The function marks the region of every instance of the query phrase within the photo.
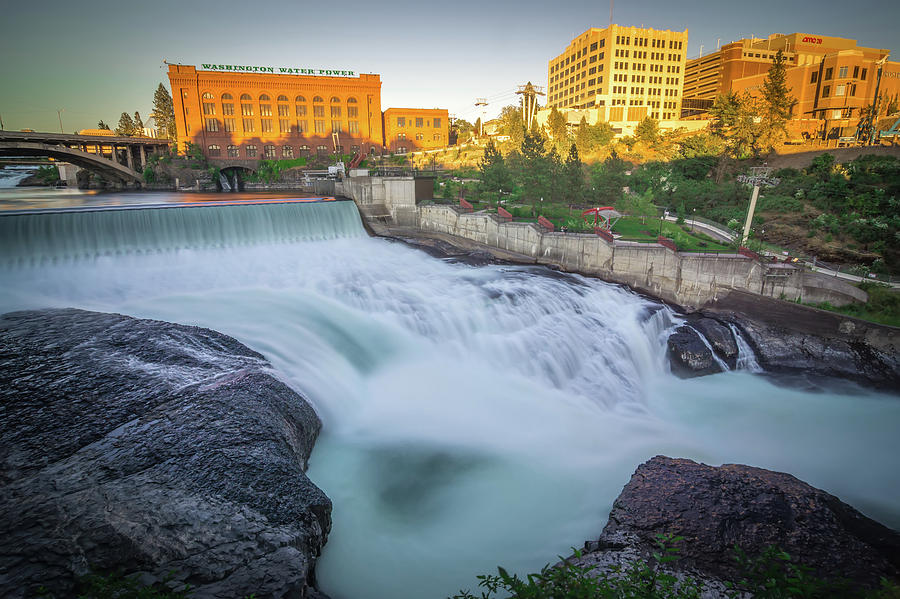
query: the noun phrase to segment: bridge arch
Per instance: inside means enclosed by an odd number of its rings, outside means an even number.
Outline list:
[[[143,179],[141,173],[97,154],[90,153],[60,145],[28,141],[0,141],[0,156],[46,156],[61,160],[100,174],[107,178],[124,184],[133,183],[143,184]]]

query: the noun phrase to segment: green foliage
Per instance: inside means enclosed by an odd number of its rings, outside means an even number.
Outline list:
[[[813,305],[816,307],[891,326],[900,327],[900,292],[884,284],[873,282],[866,282],[856,285],[868,293],[869,297],[867,304],[851,304],[846,306],[836,307],[826,303]]]
[[[41,166],[35,174],[35,176],[43,185],[52,185],[60,180],[58,169],[56,166]]]
[[[156,179],[156,174],[151,166],[147,166],[143,171],[142,175],[143,179],[147,184],[151,184],[155,183]]]
[[[305,166],[308,162],[304,156],[299,158],[275,160],[267,159],[261,159],[255,173],[247,177],[247,181],[253,181],[269,183],[276,183],[281,177],[281,173],[290,168]]]
[[[478,586],[485,589],[477,596],[468,591],[462,591],[451,599],[489,599],[499,592],[513,599],[699,599],[701,587],[692,579],[687,577],[680,581],[674,576],[663,571],[660,566],[677,560],[678,549],[674,546],[683,538],[659,535],[658,548],[650,562],[637,561],[625,567],[613,567],[607,572],[593,572],[591,567],[577,565],[566,559],[556,566],[546,566],[538,573],[529,574],[523,579],[515,574],[510,575],[504,568],[498,566],[498,575],[480,575]],[[576,550],[573,557],[579,558],[583,555]]]
[[[155,120],[157,127],[161,133],[171,140],[176,140],[177,136],[176,131],[176,124],[174,110],[174,104],[171,96],[164,85],[161,82],[154,93],[153,100],[153,107],[151,115]]]
[[[709,129],[724,142],[726,152],[736,158],[744,158],[759,154],[760,149],[757,143],[760,137],[759,127],[757,125],[758,116],[755,101],[747,94],[741,95],[731,92],[718,95],[710,111],[711,121]]]
[[[782,142],[787,137],[786,124],[790,117],[796,101],[790,94],[791,90],[786,86],[786,58],[780,48],[774,57],[772,65],[768,71],[761,90],[762,98],[760,132],[763,139],[762,144],[765,149],[770,149]]]
[[[207,160],[200,146],[191,142],[187,142],[185,149],[185,157],[189,162],[191,168],[200,169],[205,169],[208,165]]]
[[[659,126],[657,120],[648,116],[643,119],[637,126],[635,129],[635,138],[648,144],[656,144],[660,137]]]
[[[626,173],[631,164],[623,160],[613,151],[609,157],[602,163],[596,164],[591,170],[591,181],[593,198],[601,204],[614,205],[621,201],[624,187],[626,183]]]
[[[564,151],[569,146],[566,119],[554,106],[551,110],[548,120],[547,126],[549,135],[554,147],[559,151]]]
[[[576,144],[572,143],[570,147],[563,170],[561,196],[564,201],[571,203],[580,203],[584,197],[585,185],[585,181],[584,168],[579,156]]]
[[[481,182],[481,191],[488,193],[493,200],[499,201],[500,197],[500,193],[504,190],[508,192],[512,190],[512,178],[501,153],[495,146],[492,139],[486,147],[484,154],[479,164],[479,171]]]
[[[120,117],[115,133],[120,136],[131,136],[135,135],[135,124],[133,119],[127,112],[123,112]]]
[[[102,120],[101,119],[98,123],[97,128],[101,130],[110,130],[110,127]]]
[[[580,154],[584,155],[600,147],[607,145],[613,140],[615,133],[611,125],[606,122],[597,123],[596,125],[588,125],[585,117],[582,118],[576,131],[575,140],[576,145]]]

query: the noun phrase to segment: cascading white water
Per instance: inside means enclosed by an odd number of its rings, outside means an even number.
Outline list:
[[[219,178],[220,184],[222,188],[222,191],[227,192],[231,192],[232,188],[230,183],[225,175],[219,172]]]
[[[689,325],[685,325],[695,332],[705,346],[710,352],[713,359],[718,366],[721,372],[725,372],[731,370],[727,363],[719,356],[705,335],[694,327]]]
[[[38,166],[18,165],[11,165],[0,168],[0,189],[14,188],[23,180],[30,176],[35,174],[38,170]]]
[[[753,373],[760,373],[764,371],[757,361],[756,356],[753,350],[746,341],[740,332],[734,324],[729,324],[729,327],[734,337],[738,349],[738,353],[736,361],[736,369],[743,370]]]
[[[227,228],[226,223],[262,221],[243,213],[184,215],[194,224],[179,230],[177,214],[122,216],[92,223],[87,241],[83,225],[31,224],[20,240],[43,253],[44,259],[0,260],[0,311],[67,305],[207,326],[236,337],[271,360],[279,376],[310,399],[325,424],[311,460],[309,476],[334,500],[334,527],[316,572],[322,589],[336,599],[441,597],[476,585],[475,575],[502,564],[521,572],[536,569],[600,533],[612,501],[640,462],[660,453],[717,463],[738,462],[787,471],[836,495],[889,525],[900,526],[900,403],[897,398],[865,392],[811,392],[780,387],[748,372],[730,372],[684,381],[669,374],[665,359],[665,338],[674,325],[670,310],[620,288],[595,280],[528,267],[469,265],[436,259],[397,243],[364,237],[352,204],[305,206],[272,221],[302,227],[305,211],[334,210],[341,218],[320,218],[315,226],[330,229],[291,236],[252,226]],[[110,239],[141,239],[140,251],[109,252]],[[233,239],[208,232],[215,222]],[[36,235],[56,235],[54,243],[34,241]]]

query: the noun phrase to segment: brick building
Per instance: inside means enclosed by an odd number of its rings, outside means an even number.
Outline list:
[[[384,111],[383,124],[385,147],[388,151],[395,153],[405,153],[410,151],[434,149],[446,147],[449,143],[449,114],[447,109],[396,108],[389,108]]]
[[[777,52],[781,50],[786,59],[786,79],[792,95],[797,101],[789,127],[791,135],[832,138],[853,134],[859,120],[860,109],[872,105],[877,84],[878,62],[888,57],[889,50],[857,46],[856,40],[798,33],[788,35],[774,34],[765,39],[745,39],[725,45],[715,52],[686,62],[683,117],[704,117],[717,95],[728,91],[758,93]],[[884,61],[879,95],[884,98],[900,93],[900,63]]]
[[[283,159],[318,154],[370,152],[380,151],[383,143],[380,76],[376,74],[357,74],[347,71],[216,65],[203,65],[203,71],[192,65],[173,65],[168,72],[174,105],[178,140],[199,145],[208,157],[253,160],[262,158]]]

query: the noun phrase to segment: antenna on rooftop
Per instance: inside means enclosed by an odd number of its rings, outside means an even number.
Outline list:
[[[613,23],[613,14],[614,0],[610,0],[610,6],[609,23],[610,27]]]

